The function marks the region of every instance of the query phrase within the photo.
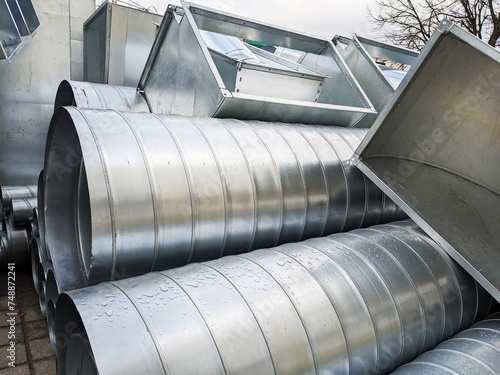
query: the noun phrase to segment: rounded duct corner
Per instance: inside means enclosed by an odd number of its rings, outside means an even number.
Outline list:
[[[56,94],[54,108],[55,112],[59,107],[70,106],[76,106],[75,98],[74,93],[74,89],[69,80],[63,80],[59,85]]]
[[[54,335],[53,340],[55,347],[55,351],[57,354],[57,362],[58,370],[62,368],[62,373],[66,373],[66,361],[69,350],[68,349],[71,338],[75,334],[85,333],[85,328],[81,317],[77,307],[71,297],[67,293],[63,293],[59,296],[57,305],[55,307],[53,330]]]
[[[40,296],[40,284],[41,280],[40,277],[41,271],[40,273],[41,264],[40,260],[37,240],[33,237],[30,244],[31,260],[31,268],[33,283],[36,293]]]
[[[45,158],[43,203],[44,207],[43,230],[45,241],[45,245],[50,251],[50,258],[54,263],[54,267],[58,272],[58,279],[63,290],[73,289],[85,285],[88,278],[88,270],[90,266],[90,247],[91,235],[81,237],[80,229],[87,229],[91,227],[90,210],[88,192],[86,185],[86,173],[82,155],[86,151],[82,151],[81,140],[85,141],[91,133],[78,109],[69,107],[60,107],[55,113],[50,124]],[[87,151],[89,158],[100,158],[97,150]],[[68,247],[78,251],[66,251]],[[79,230],[75,232],[75,225]],[[76,277],[72,275],[78,273]]]

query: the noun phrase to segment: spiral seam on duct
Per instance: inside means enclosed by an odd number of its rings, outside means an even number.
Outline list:
[[[47,243],[62,290],[68,290],[103,281],[141,274],[157,269],[164,269],[232,254],[375,224],[403,218],[402,211],[356,169],[350,162],[353,151],[366,131],[359,129],[293,125],[224,119],[200,118],[111,111],[95,111],[66,107],[55,112],[48,135],[44,182]],[[68,260],[67,245],[79,250],[79,256]]]
[[[54,109],[64,106],[74,106],[83,109],[96,109],[101,110],[111,109],[120,111],[135,112],[150,112],[149,107],[145,99],[135,88],[115,85],[76,81],[63,80],[59,85],[56,95]]]
[[[74,373],[83,358],[92,358],[96,372],[103,374],[167,373],[172,374],[200,373],[357,374],[380,374],[389,372],[455,334],[462,327],[484,317],[491,302],[491,296],[480,291],[480,287],[414,224],[408,221],[281,246],[180,268],[102,284],[61,294],[57,302],[55,331],[59,373]],[[88,339],[88,345],[75,356],[70,342],[75,335]],[[120,342],[121,357],[118,361],[106,348]]]
[[[484,320],[477,323],[468,329],[459,333],[452,338],[440,344],[434,349],[423,354],[413,361],[398,368],[393,374],[398,375],[410,374],[413,375],[430,375],[451,374],[472,375],[496,375],[500,374],[500,312],[489,316]]]

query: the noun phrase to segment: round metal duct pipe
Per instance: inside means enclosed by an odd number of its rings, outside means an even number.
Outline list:
[[[38,191],[39,193],[37,197],[38,200],[37,205],[37,223],[39,240],[39,244],[40,258],[42,262],[46,262],[51,260],[50,256],[50,252],[48,250],[45,238],[45,219],[44,196],[44,192],[43,179],[44,173],[43,169],[40,173],[38,180]]]
[[[43,279],[43,271],[41,263],[39,248],[37,239],[32,237],[30,244],[31,261],[31,265],[32,277],[35,290],[38,295],[40,295],[40,284]]]
[[[34,210],[37,206],[37,197],[30,197],[28,198],[12,198],[9,203],[10,209],[10,215],[14,224],[14,225],[27,224],[33,219],[34,214]]]
[[[358,170],[350,161],[353,152],[367,131],[359,129],[294,125],[225,119],[197,118],[139,113],[81,110],[72,106],[57,110],[51,122],[46,149],[44,185],[46,240],[61,288],[68,290],[107,280],[117,279],[234,254],[393,220],[406,217],[401,210]]]
[[[404,221],[305,241],[169,270],[97,285],[61,294],[57,300],[55,330],[59,373],[81,373],[84,365],[90,373],[109,374],[201,374],[380,374],[389,372],[486,316],[492,298],[440,248],[412,222]],[[113,346],[119,346],[120,356],[109,350]]]
[[[10,207],[10,200],[14,198],[18,198],[35,197],[37,196],[37,185],[26,185],[24,186],[4,186],[0,187],[0,202],[2,203],[3,211],[9,212]]]
[[[15,263],[18,268],[26,266],[30,266],[31,260],[29,234],[26,225],[14,226],[10,214],[2,219],[2,225],[6,235],[6,239],[7,261]]]
[[[55,101],[55,110],[60,107],[67,106],[74,106],[83,109],[109,109],[128,112],[150,112],[149,108],[145,99],[135,88],[86,82],[64,80],[60,84],[57,91]]]
[[[469,329],[458,334],[451,339],[442,343],[432,350],[420,356],[415,360],[397,369],[393,374],[398,375],[448,375],[452,374],[471,375],[500,375],[500,312],[490,316],[484,320],[474,325]]]

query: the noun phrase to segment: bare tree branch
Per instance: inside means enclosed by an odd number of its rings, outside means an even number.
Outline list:
[[[425,45],[440,22],[446,18],[458,24],[477,37],[486,41],[494,47],[499,44],[500,36],[500,0],[375,0],[375,10],[369,9],[369,14],[376,28],[384,30],[387,38],[394,43],[419,50]]]

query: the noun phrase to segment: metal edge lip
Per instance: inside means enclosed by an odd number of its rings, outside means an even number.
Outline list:
[[[360,40],[359,40],[357,35],[355,34],[352,39],[352,42],[355,46],[366,59],[367,61],[374,70],[376,74],[380,77],[385,84],[392,92],[396,91],[397,87],[387,78],[381,69],[375,61],[373,61],[372,56],[366,49]]]
[[[286,99],[282,99],[273,97],[268,97],[256,95],[231,92],[233,98],[238,100],[261,101],[265,101],[266,103],[283,104],[287,105],[330,110],[336,110],[348,112],[371,114],[376,114],[377,112],[373,107],[369,108],[347,106],[341,105],[331,104],[327,104],[315,102],[310,102]]]
[[[500,53],[494,48],[481,41],[481,40],[462,29],[448,20],[444,20],[436,29],[432,36],[416,59],[411,68],[405,76],[384,109],[378,115],[368,133],[354,153],[353,160],[355,164],[362,163],[363,157],[363,153],[370,144],[375,135],[396,106],[400,100],[404,99],[407,92],[417,78],[419,73],[427,60],[432,57],[436,45],[440,43],[442,36],[446,34],[451,34],[462,40],[462,42],[470,45],[475,48],[480,52],[500,63]]]
[[[321,48],[317,50],[317,52],[321,51],[329,40],[321,37],[307,34],[295,30],[278,27],[274,25],[229,13],[221,11],[208,7],[183,0],[181,0],[181,3],[184,8],[189,8],[194,14],[198,11],[204,12],[203,16],[210,18],[221,20],[225,20],[226,22],[248,26],[253,28],[258,27],[266,30],[266,32],[284,36],[313,44],[317,44]]]
[[[418,212],[413,209],[401,198],[375,173],[369,169],[366,165],[360,162],[356,166],[366,175],[387,195],[400,206],[411,219],[418,225],[440,246],[449,254],[454,256],[451,257],[463,268],[485,289],[497,300],[500,300],[500,292],[479,272],[464,258],[429,224],[420,216]]]
[[[140,91],[144,91],[144,89],[147,84],[151,70],[155,63],[157,56],[162,45],[167,32],[174,17],[173,13],[177,7],[169,4],[162,20],[161,24],[154,41],[142,73],[138,83],[137,89]]]

